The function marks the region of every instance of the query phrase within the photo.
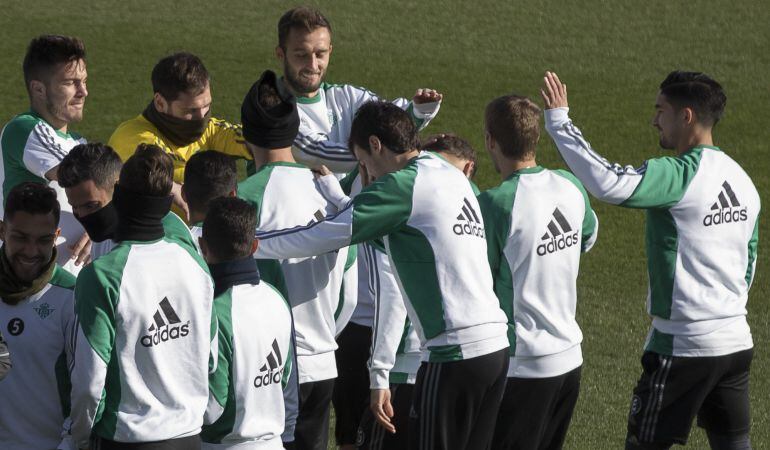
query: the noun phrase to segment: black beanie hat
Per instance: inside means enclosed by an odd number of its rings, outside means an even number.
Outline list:
[[[278,80],[276,74],[270,70],[266,70],[252,86],[243,101],[241,109],[241,119],[243,127],[243,135],[247,142],[257,146],[270,149],[290,147],[297,135],[300,121],[296,106],[296,99]],[[265,108],[259,103],[260,91],[270,88],[279,95],[280,101],[277,105]]]

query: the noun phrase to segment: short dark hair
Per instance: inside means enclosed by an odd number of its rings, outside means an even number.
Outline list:
[[[176,100],[181,93],[201,94],[209,83],[209,73],[200,58],[188,52],[178,52],[163,58],[153,67],[151,78],[154,92],[158,93],[166,100],[170,102]]]
[[[466,161],[476,162],[476,151],[468,141],[454,134],[448,133],[430,136],[425,140],[425,144],[421,145],[421,149],[438,153],[444,153],[449,154]]]
[[[254,241],[257,221],[255,207],[243,200],[236,197],[219,197],[211,202],[209,211],[203,223],[202,236],[206,242],[209,251],[217,260],[226,261],[244,258],[250,255],[252,243]]]
[[[141,195],[163,197],[170,195],[173,184],[173,159],[159,147],[151,144],[139,144],[134,154],[125,161],[121,170],[118,183],[121,187]]]
[[[278,25],[278,30],[279,46],[284,49],[289,34],[292,29],[299,29],[309,33],[318,28],[326,28],[331,35],[332,29],[330,23],[326,17],[318,10],[307,6],[301,6],[292,9],[283,14],[279,20]]]
[[[47,215],[52,214],[57,225],[58,225],[60,217],[60,206],[57,196],[56,191],[46,185],[36,182],[24,182],[12,188],[8,194],[5,207],[4,218],[5,221],[11,220],[15,213],[22,211],[31,214]]]
[[[526,97],[514,94],[497,97],[489,103],[485,110],[485,129],[498,144],[504,156],[517,159],[527,158],[535,155],[536,147],[540,137],[540,118],[541,110],[533,101]]]
[[[187,161],[185,169],[183,189],[186,195],[186,199],[190,208],[205,215],[212,200],[218,197],[226,196],[230,192],[237,189],[237,171],[236,164],[233,158],[216,151],[208,150],[196,153]]]
[[[85,181],[92,180],[97,187],[112,192],[119,176],[122,165],[121,157],[109,146],[102,143],[88,143],[75,146],[62,160],[58,167],[58,183],[64,188],[71,188]]]
[[[419,147],[418,131],[409,114],[400,108],[388,102],[374,100],[366,103],[357,110],[351,128],[348,144],[351,152],[355,145],[369,152],[369,136],[376,136],[382,144],[395,153],[401,154]]]
[[[704,125],[712,127],[718,123],[724,111],[727,99],[722,87],[718,82],[703,73],[698,72],[672,71],[660,85],[660,91],[671,104],[678,110],[687,107],[694,111],[698,122]]]
[[[67,64],[86,59],[86,53],[84,43],[79,38],[59,35],[42,35],[32,39],[28,47],[23,62],[23,72],[26,85],[28,89],[31,81],[35,80],[47,82],[47,76],[53,67],[62,63]]]

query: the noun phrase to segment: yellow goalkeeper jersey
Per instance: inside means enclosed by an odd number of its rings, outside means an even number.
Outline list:
[[[136,117],[120,124],[109,140],[109,144],[120,156],[124,161],[132,155],[139,144],[144,143],[157,145],[171,155],[174,161],[174,182],[182,184],[184,180],[184,172],[186,163],[193,154],[203,150],[215,150],[233,156],[251,160],[252,156],[245,145],[240,125],[235,125],[220,119],[211,118],[207,127],[200,139],[186,146],[177,146],[161,134],[157,128],[141,114]]]

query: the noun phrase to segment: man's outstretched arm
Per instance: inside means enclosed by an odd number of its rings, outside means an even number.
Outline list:
[[[608,203],[635,208],[654,208],[671,206],[680,200],[697,169],[698,159],[665,157],[648,160],[639,168],[611,163],[592,148],[579,129],[573,124],[568,115],[567,87],[559,79],[555,73],[546,72],[541,94],[545,104],[545,128],[555,143],[560,154],[571,170],[593,196]]]

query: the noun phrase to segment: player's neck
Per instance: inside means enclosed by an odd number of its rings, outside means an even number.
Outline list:
[[[264,164],[279,162],[287,162],[294,163],[296,162],[291,151],[291,147],[276,149],[271,149],[265,152]]]
[[[714,146],[711,130],[698,130],[681,140],[681,141],[677,147],[677,153],[680,155],[697,146]]]
[[[500,163],[500,172],[503,179],[506,179],[515,172],[525,169],[531,168],[537,166],[536,158],[529,158],[525,160],[511,159],[503,159]]]
[[[203,222],[205,218],[205,214],[201,213],[201,212],[190,209],[189,214],[189,223],[192,224],[196,224],[201,223]]]
[[[395,154],[393,159],[394,163],[392,168],[396,170],[400,170],[404,168],[409,162],[411,160],[419,156],[421,150],[416,149],[400,154]]]
[[[42,118],[50,125],[56,130],[61,131],[59,132],[67,133],[68,123],[56,118],[56,117],[49,113],[47,109],[43,106],[35,104],[33,101],[31,105],[31,110]]]

